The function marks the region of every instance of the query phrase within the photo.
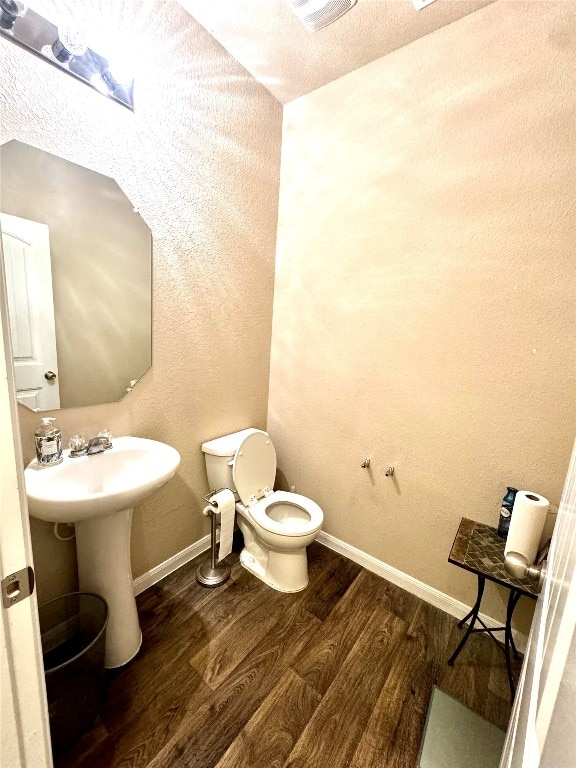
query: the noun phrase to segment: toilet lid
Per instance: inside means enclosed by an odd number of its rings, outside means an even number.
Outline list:
[[[274,485],[276,470],[276,452],[271,440],[267,433],[260,431],[255,431],[244,439],[237,450],[233,461],[232,470],[234,484],[242,502],[247,507],[252,500],[261,498],[266,488],[272,491]]]

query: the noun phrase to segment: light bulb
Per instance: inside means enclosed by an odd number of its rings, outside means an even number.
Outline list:
[[[58,29],[58,39],[52,44],[52,51],[57,60],[62,63],[66,63],[74,56],[81,56],[86,52],[87,47],[81,33],[66,26]]]
[[[134,64],[135,58],[133,42],[128,34],[121,35],[118,30],[114,33],[107,29],[101,32],[98,41],[99,45],[94,47],[107,62],[107,74],[105,78],[111,80],[113,87],[121,86],[126,87],[130,86],[134,79]]]
[[[127,51],[119,51],[109,58],[108,70],[112,78],[117,85],[128,86],[134,81],[134,72],[132,58]]]
[[[107,94],[113,94],[117,88],[127,88],[133,83],[133,75],[131,70],[127,68],[123,69],[118,67],[116,61],[111,65],[107,69],[102,72],[94,74],[90,79],[91,84],[102,93]],[[112,65],[115,68],[112,70]]]
[[[114,90],[114,86],[111,87],[106,81],[104,76],[106,73],[95,72],[90,78],[90,84],[97,90],[104,95],[108,95]]]
[[[28,5],[22,0],[0,0],[0,27],[7,30],[11,30],[17,18],[24,16],[28,9]]]

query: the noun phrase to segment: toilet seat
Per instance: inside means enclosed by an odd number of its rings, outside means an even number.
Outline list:
[[[260,526],[269,532],[291,537],[306,536],[319,530],[323,521],[323,514],[321,509],[313,500],[299,494],[281,491],[276,491],[250,505],[245,507],[250,517]],[[274,507],[283,507],[277,511],[279,519],[275,520],[269,515],[274,515]],[[294,514],[290,514],[292,506]]]

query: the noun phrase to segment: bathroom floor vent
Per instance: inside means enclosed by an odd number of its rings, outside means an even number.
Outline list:
[[[315,31],[330,24],[352,8],[357,2],[357,0],[286,0],[288,4],[296,15],[305,25],[310,30]]]

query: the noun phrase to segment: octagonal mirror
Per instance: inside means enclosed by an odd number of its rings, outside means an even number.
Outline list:
[[[0,217],[12,347],[18,402],[36,411],[42,411],[120,401],[151,365],[151,285],[152,243],[150,230],[114,179],[17,141],[11,141],[1,146]]]

